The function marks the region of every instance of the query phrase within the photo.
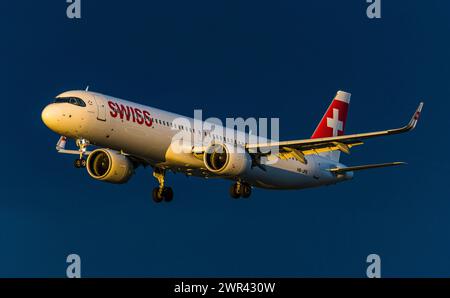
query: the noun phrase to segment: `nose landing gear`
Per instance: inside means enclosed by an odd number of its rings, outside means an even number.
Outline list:
[[[75,169],[76,168],[85,168],[86,166],[86,160],[82,158],[78,158],[80,159],[76,159],[74,162]]]
[[[250,185],[246,183],[239,181],[230,186],[230,196],[235,199],[237,199],[241,197],[244,198],[249,198],[251,195],[252,189]]]
[[[155,168],[153,174],[154,177],[158,180],[159,186],[154,188],[152,193],[153,199],[155,202],[159,203],[163,201],[169,202],[173,200],[174,193],[171,187],[164,187],[165,169]]]
[[[89,146],[89,141],[85,139],[77,139],[76,141],[76,145],[79,149],[79,155],[80,157],[74,161],[74,164],[75,168],[85,168],[86,166],[86,159],[83,158],[84,155],[88,146]]]

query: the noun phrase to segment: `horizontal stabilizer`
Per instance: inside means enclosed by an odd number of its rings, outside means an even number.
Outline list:
[[[404,162],[394,162],[390,163],[374,164],[369,165],[365,165],[349,167],[341,168],[333,168],[329,169],[330,172],[337,173],[342,173],[346,172],[363,170],[377,168],[385,167],[402,165],[407,164]]]

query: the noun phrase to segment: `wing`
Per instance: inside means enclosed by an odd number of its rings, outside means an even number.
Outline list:
[[[290,154],[297,159],[305,163],[306,162],[305,155],[314,154],[323,152],[339,150],[345,153],[349,154],[351,147],[361,145],[363,144],[363,140],[375,137],[404,133],[413,130],[416,126],[423,106],[423,102],[421,102],[407,125],[403,127],[394,129],[364,133],[355,134],[313,139],[296,140],[292,141],[273,142],[264,144],[247,144],[246,147],[249,151],[258,152],[269,152],[273,149],[277,148],[281,154]]]

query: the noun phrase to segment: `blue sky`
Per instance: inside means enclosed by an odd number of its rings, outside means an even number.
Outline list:
[[[0,213],[0,277],[65,277],[67,255],[73,253],[81,255],[83,276],[154,276],[365,277],[367,254],[378,253],[382,261],[382,275],[386,277],[448,276],[450,272],[448,160],[445,150],[450,144],[448,136],[450,85],[449,3],[442,1],[382,1],[382,19],[370,21],[366,16],[366,1],[129,1],[125,4],[114,1],[82,1],[82,20],[68,20],[65,15],[66,3],[62,1],[10,1],[2,3],[0,62],[2,157]],[[424,99],[425,105],[419,126],[413,133],[368,141],[343,158],[344,163],[351,165],[401,160],[408,162],[409,166],[356,173],[354,181],[324,188],[294,191],[255,190],[251,199],[234,201],[228,195],[229,182],[220,180],[207,181],[178,174],[168,176],[168,182],[175,190],[175,200],[170,204],[153,204],[150,191],[156,184],[150,170],[141,168],[128,184],[119,186],[94,181],[84,170],[74,170],[72,157],[59,155],[53,150],[58,137],[44,126],[40,118],[41,109],[62,91],[73,89],[84,89],[88,84],[92,90],[190,116],[194,109],[203,109],[204,117],[280,117],[281,140],[309,137],[336,91],[340,89],[353,93],[346,130],[350,133],[397,127],[408,121],[419,101]]]

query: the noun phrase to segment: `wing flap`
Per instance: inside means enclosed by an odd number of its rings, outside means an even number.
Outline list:
[[[325,143],[320,146],[307,148],[307,147],[300,149],[302,150],[296,149],[296,151],[300,151],[303,155],[309,155],[332,151],[339,150],[347,154],[351,153],[350,152],[349,149],[353,147],[358,146],[363,144],[363,142],[357,142],[345,145],[344,149],[342,145],[331,143]],[[287,159],[291,157],[293,157],[299,160],[292,151],[294,149],[286,148],[280,148],[280,152],[281,151],[278,155],[279,158],[283,159]]]

